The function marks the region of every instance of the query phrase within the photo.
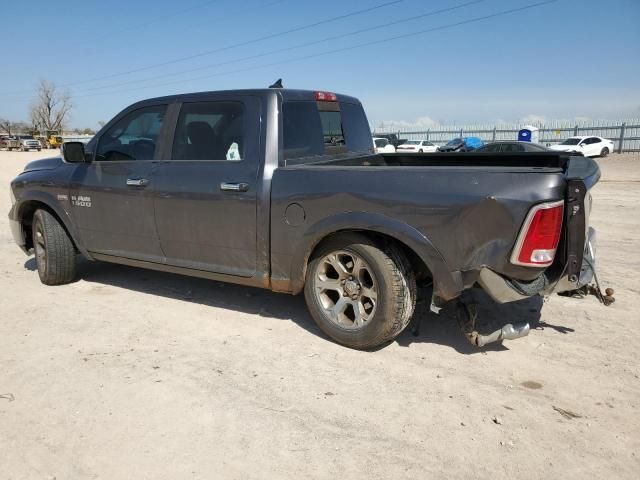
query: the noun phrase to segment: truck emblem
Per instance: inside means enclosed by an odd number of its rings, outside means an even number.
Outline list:
[[[72,195],[71,197],[71,201],[74,206],[82,207],[86,207],[90,208],[91,206],[91,197],[87,196],[78,196]]]

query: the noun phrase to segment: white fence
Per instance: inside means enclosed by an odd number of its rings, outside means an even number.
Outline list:
[[[532,124],[539,128],[539,142],[544,145],[552,145],[561,142],[570,136],[585,135],[599,136],[610,139],[614,142],[616,152],[640,152],[640,119],[630,119],[630,120],[582,122],[578,123],[565,121],[548,122],[544,124]],[[395,133],[399,138],[412,140],[423,139],[428,140],[437,145],[443,144],[455,137],[476,136],[487,142],[502,140],[516,140],[518,131],[526,126],[523,124],[507,124],[501,125],[440,126],[423,129],[415,129],[388,127],[382,127],[374,129],[374,135],[384,133]]]

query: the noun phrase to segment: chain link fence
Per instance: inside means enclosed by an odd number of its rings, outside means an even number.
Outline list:
[[[544,124],[532,125],[517,124],[495,125],[441,126],[423,129],[397,128],[392,126],[375,128],[373,135],[382,134],[396,134],[400,139],[419,140],[427,140],[437,145],[442,145],[455,137],[479,137],[485,142],[505,140],[516,140],[520,129],[530,126],[536,126],[539,130],[539,143],[547,146],[559,143],[572,136],[598,136],[612,140],[615,146],[615,152],[619,153],[628,152],[640,152],[640,119],[575,123],[563,121],[549,122]]]

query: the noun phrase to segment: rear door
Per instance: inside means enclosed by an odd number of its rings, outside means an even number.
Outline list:
[[[253,96],[234,97],[207,97],[207,101],[183,102],[175,123],[170,147],[166,158],[158,164],[155,176],[155,220],[162,250],[169,265],[247,277],[255,275],[257,259],[257,231],[256,218],[259,164],[260,100]]]
[[[125,113],[108,128],[97,141],[93,162],[77,164],[72,176],[69,199],[75,221],[87,249],[92,252],[153,262],[162,263],[162,254],[156,232],[153,208],[153,160],[157,157],[164,130],[164,120],[167,109],[166,103],[142,107]]]

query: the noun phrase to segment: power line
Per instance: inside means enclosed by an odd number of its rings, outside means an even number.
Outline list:
[[[270,55],[308,47],[311,46],[376,30],[389,27],[410,21],[416,20],[444,13],[476,4],[484,2],[487,0],[472,0],[464,3],[453,6],[427,12],[422,14],[414,15],[393,21],[368,27],[354,31],[328,37],[313,41],[256,54],[207,65],[195,68],[174,72],[113,84],[99,86],[90,88],[80,91],[82,93],[103,90],[101,89],[110,88],[128,85],[187,74],[212,68],[264,57]]]
[[[266,35],[249,40],[203,52],[158,63],[125,71],[92,78],[60,85],[60,87],[66,87],[78,85],[126,75],[186,61],[239,47],[250,45],[262,41],[301,31],[343,19],[363,14],[395,4],[401,3],[406,0],[392,0],[377,5],[315,22],[287,30]]]
[[[529,4],[524,6],[501,11],[486,15],[426,29],[407,33],[381,39],[317,53],[251,67],[196,77],[152,85],[148,85],[127,89],[89,94],[73,97],[76,98],[81,98],[104,95],[108,95],[178,84],[198,80],[208,79],[214,77],[255,70],[325,56],[370,46],[389,42],[452,28],[482,21],[558,2],[560,0],[547,0],[540,2]]]

